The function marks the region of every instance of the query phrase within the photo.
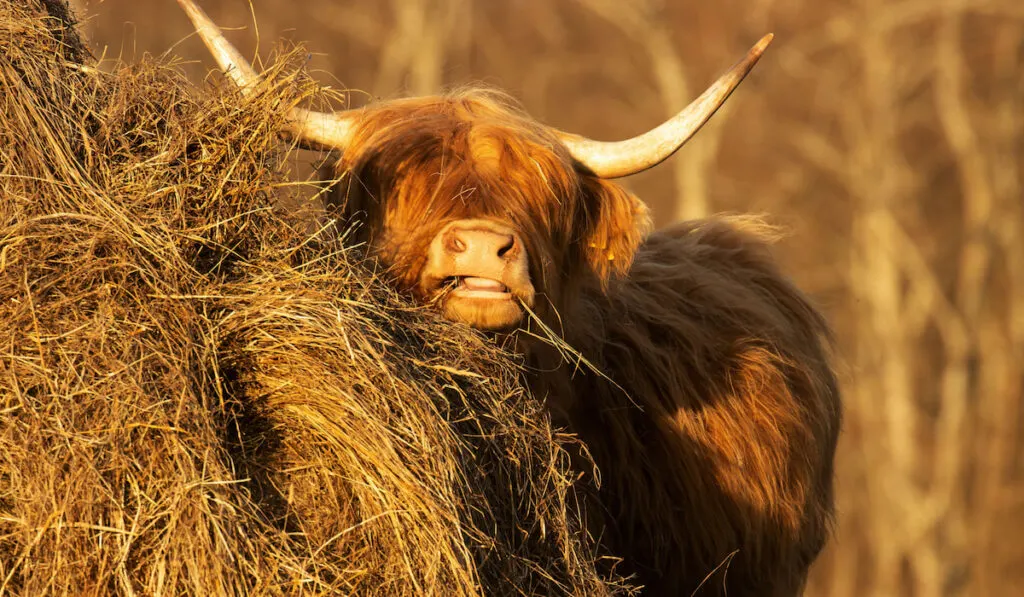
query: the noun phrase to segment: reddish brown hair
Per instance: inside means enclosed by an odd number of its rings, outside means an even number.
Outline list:
[[[533,391],[550,405],[554,418],[582,437],[598,467],[604,485],[589,495],[589,520],[612,554],[619,555],[653,594],[688,595],[708,576],[702,594],[793,595],[800,590],[809,566],[824,544],[833,507],[832,466],[840,419],[839,396],[828,353],[828,328],[821,316],[776,267],[769,251],[769,228],[749,218],[721,218],[686,223],[652,235],[645,205],[617,185],[596,177],[573,159],[552,133],[526,116],[504,94],[468,89],[447,96],[394,101],[366,110],[339,165],[340,182],[334,199],[345,218],[363,221],[361,237],[391,269],[398,284],[413,289],[432,238],[446,222],[461,218],[493,218],[515,227],[528,247],[531,278],[551,306],[539,316],[593,367],[589,370],[549,344],[521,336]]]
[[[365,109],[353,139],[338,166],[341,180],[331,202],[341,207],[346,218],[366,218],[362,236],[392,268],[399,283],[410,288],[425,258],[423,250],[438,229],[452,219],[485,217],[508,221],[520,231],[531,255],[543,256],[531,263],[531,274],[549,293],[557,289],[559,279],[576,278],[585,272],[606,281],[613,273],[625,273],[638,245],[651,227],[646,205],[618,186],[589,175],[548,129],[529,118],[508,96],[498,91],[470,88],[442,96],[400,100]]]

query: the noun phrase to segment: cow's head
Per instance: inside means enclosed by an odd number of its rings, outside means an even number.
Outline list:
[[[647,207],[619,186],[595,176],[576,160],[554,132],[532,120],[498,92],[472,89],[441,96],[394,101],[363,109],[352,126],[350,141],[336,169],[340,181],[335,185],[332,202],[340,207],[344,219],[360,223],[354,238],[367,243],[393,275],[393,280],[425,302],[436,302],[447,317],[484,329],[506,329],[520,324],[528,307],[543,315],[553,306],[559,307],[571,283],[592,275],[602,280],[626,267],[648,227]]]
[[[487,330],[506,330],[521,324],[528,308],[543,312],[559,306],[578,280],[591,279],[601,282],[628,269],[635,251],[650,227],[646,205],[609,180],[645,170],[668,158],[707,121],[758,60],[772,37],[764,36],[741,61],[675,117],[646,134],[621,142],[597,142],[541,125],[517,108],[507,97],[494,91],[468,90],[441,96],[391,101],[356,110],[325,114],[294,108],[290,114],[290,132],[305,144],[342,151],[333,200],[348,221],[359,224],[356,233],[388,268],[397,284],[425,301],[437,303],[448,317]],[[225,72],[245,90],[257,83],[259,77],[192,0],[178,0]]]

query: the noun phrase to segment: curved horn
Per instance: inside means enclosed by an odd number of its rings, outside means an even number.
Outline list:
[[[635,174],[658,164],[673,154],[706,123],[755,65],[773,38],[770,33],[760,39],[745,56],[723,75],[700,96],[675,116],[649,132],[620,142],[602,142],[560,131],[555,131],[560,140],[566,145],[573,157],[601,178],[614,178]]]
[[[231,45],[211,19],[191,0],[177,0],[193,23],[198,33],[223,71],[246,93],[259,82],[259,76],[235,47]],[[288,129],[298,140],[329,148],[344,149],[350,141],[355,117],[347,112],[331,113],[314,112],[293,106],[289,113],[289,124]]]

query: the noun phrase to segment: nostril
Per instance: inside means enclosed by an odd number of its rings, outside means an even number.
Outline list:
[[[467,247],[465,241],[456,234],[448,234],[445,240],[446,248],[450,251],[456,253],[461,253],[465,251]]]
[[[512,251],[516,246],[515,237],[510,235],[507,239],[507,241],[500,246],[497,253],[499,257],[503,258]]]

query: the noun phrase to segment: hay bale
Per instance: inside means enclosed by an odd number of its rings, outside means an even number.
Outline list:
[[[304,87],[281,59],[273,83],[247,99],[228,86],[195,88],[174,67],[150,61],[101,74],[91,67],[62,0],[0,0],[0,377],[0,595],[241,595],[331,593],[370,595],[603,594],[628,590],[618,579],[596,572],[597,549],[579,526],[565,441],[553,432],[541,405],[523,390],[510,358],[470,329],[454,327],[405,302],[374,278],[352,250],[326,237],[311,243],[300,226],[273,210],[273,199],[283,188],[283,148],[277,138],[283,102],[296,101]]]

